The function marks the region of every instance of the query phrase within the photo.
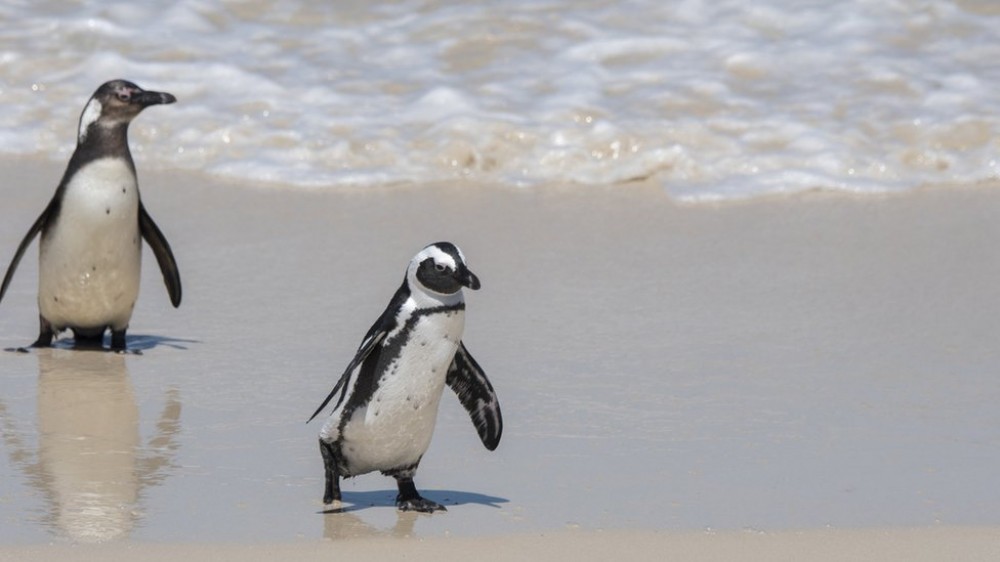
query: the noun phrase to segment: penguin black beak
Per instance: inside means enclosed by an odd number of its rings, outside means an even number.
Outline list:
[[[170,104],[176,102],[176,97],[169,93],[152,91],[143,91],[134,93],[131,97],[131,102],[144,107],[161,104]]]
[[[481,286],[480,282],[477,276],[467,269],[463,269],[456,277],[460,284],[472,290],[478,290]]]

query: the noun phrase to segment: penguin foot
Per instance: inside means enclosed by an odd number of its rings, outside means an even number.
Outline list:
[[[40,338],[31,344],[25,347],[19,347],[17,351],[27,352],[33,349],[37,349],[48,348],[52,347],[52,338],[44,338],[40,337]]]
[[[39,349],[52,347],[51,338],[47,340],[40,339],[27,346],[22,346],[14,348],[5,348],[5,351],[26,354],[30,353],[32,349]]]
[[[55,336],[55,332],[49,322],[39,315],[39,320],[40,326],[38,339],[29,346],[31,348],[38,348],[51,347]]]
[[[336,501],[338,506],[342,497],[339,482],[340,476],[337,470],[336,458],[337,454],[332,444],[319,439],[319,444],[324,464],[325,483],[324,490],[323,502],[328,505]]]
[[[447,511],[446,507],[433,501],[418,496],[405,499],[397,497],[396,504],[398,510],[403,511],[413,511],[425,513],[432,513],[436,511]]]
[[[396,498],[396,506],[401,511],[414,511],[427,513],[431,513],[435,511],[447,511],[443,505],[424,498],[418,493],[411,477],[396,476],[399,492]]]
[[[126,338],[126,330],[117,331],[112,329],[111,336],[111,349],[117,353],[124,353],[127,351]]]
[[[341,500],[336,499],[328,502],[324,500],[324,508],[321,513],[325,514],[342,513],[346,510]]]

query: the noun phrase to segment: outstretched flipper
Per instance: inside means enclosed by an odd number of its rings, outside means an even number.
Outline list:
[[[391,332],[397,327],[393,312],[408,298],[408,294],[405,290],[405,283],[394,296],[389,305],[369,329],[362,341],[354,357],[331,392],[308,420],[307,424],[311,421],[325,408],[334,396],[340,393],[335,409],[344,401],[351,385],[351,380],[354,379],[356,383],[365,363],[386,337]],[[371,358],[377,361],[378,354]]]
[[[4,295],[22,257],[27,248],[33,240],[46,225],[56,204],[54,198],[37,219],[25,235],[17,249],[13,258],[9,265],[2,283],[0,286],[0,301],[2,301]]]
[[[468,413],[485,447],[489,450],[495,450],[499,443],[502,432],[502,417],[498,399],[492,386],[482,369],[465,348],[464,343],[461,342],[447,373],[446,383],[457,395],[461,403]]]
[[[405,283],[394,296],[390,304],[370,328],[363,339],[354,357],[334,387],[306,423],[311,421],[339,394],[333,410],[339,409],[346,399],[352,386],[356,386],[367,366],[367,373],[370,378],[374,365],[378,361],[381,343],[396,326],[396,321],[393,313],[400,303],[407,298]],[[324,464],[325,484],[323,502],[329,504],[341,500],[340,477],[338,451],[331,442],[326,441],[321,431],[319,444]]]
[[[162,273],[172,305],[176,308],[180,305],[182,293],[180,275],[170,247],[165,237],[140,202],[139,207],[139,226],[142,237],[149,244],[153,251]]]
[[[353,378],[355,385],[365,363],[370,358],[377,361],[378,353],[372,354],[388,333],[390,324],[385,323],[382,317],[374,324],[362,342],[355,356],[333,389],[319,406],[306,423],[310,422],[329,404],[333,397],[339,395],[334,409],[340,407],[347,395]],[[321,436],[319,444],[324,464],[325,484],[323,502],[329,504],[341,500],[339,464],[335,448]]]
[[[385,329],[376,329],[377,323],[363,341],[355,356],[333,389],[309,419],[306,424],[313,420],[329,403],[334,396],[340,393],[335,408],[340,406],[346,396],[352,378],[356,378],[360,373],[361,367],[372,352],[385,337],[389,330]]]

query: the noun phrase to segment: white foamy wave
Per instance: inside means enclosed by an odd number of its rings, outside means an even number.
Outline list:
[[[62,163],[73,148],[77,119],[90,93],[104,80],[121,77],[178,96],[179,104],[151,109],[134,123],[130,141],[143,169],[187,169],[237,180],[277,182],[313,188],[468,180],[522,186],[555,183],[599,185],[645,180],[660,181],[673,196],[687,200],[724,200],[816,188],[868,192],[904,190],[932,182],[973,182],[1000,177],[1000,11],[986,0],[800,2],[794,8],[779,0],[747,4],[736,0],[663,2],[658,0],[610,1],[531,0],[485,4],[419,0],[364,4],[263,0],[229,3],[160,0],[146,3],[71,4],[47,1],[0,6],[5,32],[0,39],[0,101],[0,153],[43,154]]]

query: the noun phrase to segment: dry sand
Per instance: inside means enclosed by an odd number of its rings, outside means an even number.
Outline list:
[[[128,341],[144,355],[123,357],[58,350],[0,355],[0,409],[5,453],[0,460],[0,559],[305,559],[350,553],[449,559],[577,558],[809,560],[990,560],[1000,555],[1000,489],[994,483],[1000,460],[1000,352],[995,340],[1000,330],[1000,190],[995,186],[935,188],[899,196],[862,197],[816,193],[724,205],[677,206],[652,184],[609,188],[551,187],[524,191],[465,185],[314,192],[221,184],[192,176],[142,173],[143,198],[177,253],[186,292],[181,309],[171,310],[151,255],[147,253],[141,294]],[[470,295],[465,342],[497,386],[506,417],[504,440],[496,453],[484,451],[458,404],[446,398],[434,442],[418,473],[417,486],[450,510],[433,516],[398,515],[392,507],[392,481],[374,474],[346,482],[347,513],[322,515],[317,426],[302,423],[335,380],[398,284],[408,259],[423,245],[445,238],[460,244],[484,287]],[[5,161],[0,238],[4,262],[51,195],[61,165]],[[0,308],[0,346],[23,345],[36,335],[34,247]]]

